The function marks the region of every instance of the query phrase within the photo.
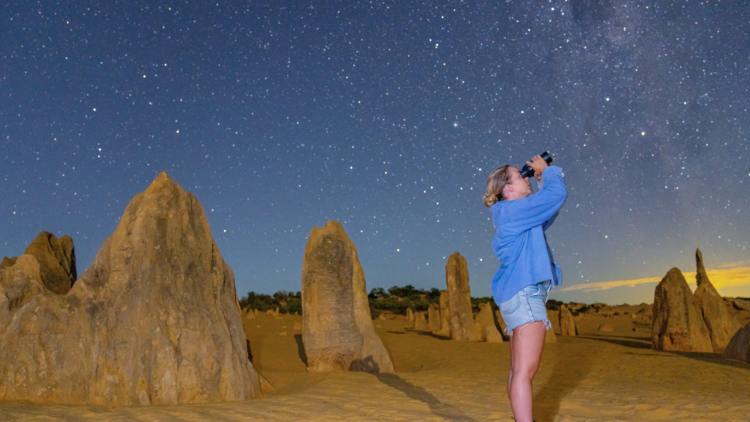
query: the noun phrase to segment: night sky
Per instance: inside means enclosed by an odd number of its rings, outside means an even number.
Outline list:
[[[411,284],[420,288],[445,288],[445,258],[458,250],[468,261],[473,296],[489,296],[491,278],[499,263],[489,245],[495,230],[482,200],[487,173],[501,164],[520,166],[533,155],[549,149],[564,172],[569,198],[546,237],[563,272],[563,285],[551,297],[567,301],[622,303],[652,302],[654,282],[639,284],[638,280],[663,277],[672,266],[695,272],[694,250],[701,247],[707,268],[735,271],[732,284],[714,280],[722,295],[750,296],[750,113],[750,7],[743,1],[454,1],[432,2],[79,1],[71,2],[9,0],[0,5],[0,256],[18,256],[41,230],[70,235],[75,241],[79,275],[89,266],[103,241],[114,231],[129,200],[164,170],[202,202],[220,251],[235,272],[238,292],[299,291],[304,246],[311,228],[339,219],[356,245],[369,288]],[[575,285],[624,280],[636,285],[596,290]]]

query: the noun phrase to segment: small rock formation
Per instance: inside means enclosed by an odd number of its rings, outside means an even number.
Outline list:
[[[504,330],[507,328],[507,324],[505,323],[499,310],[496,310],[494,313],[496,321],[498,322],[498,325],[501,332],[506,340],[508,339],[508,336],[504,334]]]
[[[475,319],[474,323],[478,338],[482,341],[487,341],[487,326],[491,325],[497,330],[493,312],[490,303],[480,303],[479,305],[480,311],[477,315]]]
[[[450,323],[450,307],[448,291],[444,289],[441,293],[439,301],[440,313],[440,329],[433,333],[441,336],[451,338]]]
[[[9,258],[8,257],[4,257],[0,263],[0,272],[2,272],[5,268],[9,268],[10,266],[14,265],[17,259],[17,257],[13,257]]]
[[[679,269],[673,267],[656,287],[653,308],[652,343],[655,349],[669,351],[702,352],[712,352],[711,339],[699,309],[694,303],[693,296],[684,277]]]
[[[207,219],[198,200],[162,172],[145,191],[135,196],[128,205],[114,233],[105,240],[92,265],[76,282],[66,296],[54,294],[45,288],[17,311],[0,344],[0,399],[62,404],[117,405],[200,403],[248,399],[260,395],[262,381],[250,361],[231,268],[225,263],[212,237]]]
[[[2,341],[6,329],[11,322],[16,312],[29,302],[32,298],[45,292],[46,290],[41,280],[40,267],[35,258],[31,255],[24,254],[17,258],[13,258],[12,262],[8,260],[9,265],[3,268],[2,272],[0,272],[0,341]]]
[[[429,324],[427,318],[427,313],[424,311],[419,311],[414,313],[415,321],[413,329],[421,331],[429,331]]]
[[[574,336],[578,335],[574,317],[565,304],[562,304],[560,309],[559,318],[559,322],[562,336]]]
[[[434,333],[439,332],[441,327],[440,310],[439,304],[432,304],[428,309],[428,316],[429,330]]]
[[[612,325],[608,324],[601,324],[597,327],[597,331],[602,332],[614,332],[614,328]]]
[[[503,343],[503,338],[501,334],[494,323],[486,325],[484,330],[485,334],[485,341],[489,343]]]
[[[73,241],[69,236],[65,235],[59,239],[52,234],[42,230],[25,250],[25,254],[33,255],[39,263],[42,281],[47,289],[52,292],[62,295],[66,295],[77,278],[75,251]]]
[[[710,281],[707,275],[703,262],[701,250],[697,249],[696,253],[697,275],[696,273],[697,288],[693,296],[694,301],[700,312],[709,332],[713,349],[716,352],[723,352],[733,335],[741,328],[741,324],[737,319],[735,313],[719,294]]]
[[[415,315],[411,308],[407,308],[406,316],[407,320],[407,327],[410,328],[414,328],[415,320]]]
[[[552,343],[556,342],[556,336],[553,328],[551,328],[546,330],[545,337],[545,343]]]
[[[723,357],[727,359],[733,359],[745,362],[750,364],[750,322],[744,327],[737,331],[728,344],[724,352]]]
[[[456,252],[448,258],[446,266],[446,282],[448,289],[449,304],[450,312],[450,328],[452,339],[460,341],[480,341],[474,325],[470,295],[469,276],[467,265],[465,258]]]
[[[354,371],[375,373],[395,372],[389,355],[375,331],[369,308],[364,273],[358,259],[355,245],[348,237],[341,224],[330,220],[323,228],[314,227],[309,236],[304,255],[301,281],[303,305],[303,341],[309,372]]]

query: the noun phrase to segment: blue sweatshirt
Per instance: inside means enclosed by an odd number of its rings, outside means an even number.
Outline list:
[[[562,177],[562,169],[552,165],[542,172],[543,187],[539,192],[528,197],[509,201],[501,201],[492,205],[490,209],[497,232],[492,241],[492,247],[498,259],[502,261],[493,278],[491,285],[491,290],[495,301],[498,305],[508,300],[526,286],[550,280],[553,287],[561,284],[562,275],[559,267],[554,260],[546,240],[544,232],[553,222],[557,212],[566,199],[567,193]]]

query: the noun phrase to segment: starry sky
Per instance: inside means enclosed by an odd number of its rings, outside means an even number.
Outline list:
[[[70,235],[75,241],[79,275],[89,266],[101,244],[115,229],[127,203],[163,170],[201,201],[222,254],[235,271],[238,294],[299,290],[303,252],[310,229],[332,219],[340,221],[356,245],[369,288],[410,284],[420,288],[445,288],[445,258],[458,250],[468,261],[473,296],[490,296],[489,283],[499,263],[489,245],[495,230],[481,199],[489,171],[503,164],[520,166],[532,156],[548,149],[564,172],[569,196],[547,238],[565,279],[550,297],[566,301],[621,303],[652,302],[655,284],[672,266],[695,272],[694,249],[701,248],[708,269],[735,272],[731,282],[714,281],[722,295],[750,297],[750,113],[750,9],[742,1],[585,1],[581,0],[396,2],[392,1],[259,2],[255,1],[6,1],[0,6],[0,256],[18,256],[41,230]]]

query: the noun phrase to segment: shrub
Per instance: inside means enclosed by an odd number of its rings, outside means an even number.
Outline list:
[[[552,299],[548,299],[547,303],[546,304],[546,309],[549,310],[558,311],[563,303],[563,302]]]

